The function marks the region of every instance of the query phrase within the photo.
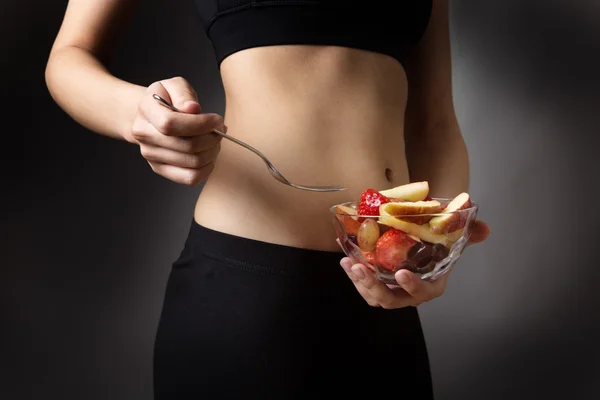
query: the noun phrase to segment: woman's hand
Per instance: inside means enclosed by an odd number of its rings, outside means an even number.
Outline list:
[[[131,135],[139,144],[141,154],[148,162],[154,172],[174,182],[189,185],[199,184],[207,178],[214,168],[214,162],[220,150],[221,136],[209,133],[214,129],[226,130],[223,118],[216,114],[207,113],[201,114],[201,109],[196,93],[189,83],[184,78],[173,78],[153,83],[148,87],[144,96],[138,107],[138,111],[131,129]],[[174,112],[159,104],[151,95],[157,94],[178,108],[181,112]]]
[[[427,282],[408,270],[399,270],[395,275],[398,286],[387,285],[378,280],[369,268],[361,264],[353,264],[349,257],[343,257],[340,264],[354,284],[358,291],[369,305],[389,309],[401,308],[409,306],[416,306],[441,296],[445,291],[447,280],[451,271],[449,271],[433,282]],[[475,221],[468,245],[484,241],[490,235],[490,227],[482,221]]]

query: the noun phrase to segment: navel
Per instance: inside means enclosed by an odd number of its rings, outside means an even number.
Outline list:
[[[385,171],[385,176],[388,182],[393,182],[394,178],[394,174],[392,170],[388,168],[386,168]]]

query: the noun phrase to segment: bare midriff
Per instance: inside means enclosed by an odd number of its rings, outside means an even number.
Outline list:
[[[345,192],[321,193],[298,190],[280,183],[272,177],[263,161],[253,153],[227,140],[222,141],[220,154],[214,168],[199,197],[195,211],[195,221],[208,228],[247,238],[284,245],[318,250],[339,251],[329,209],[334,204],[357,199],[365,188],[383,189],[407,183],[409,179],[404,147],[404,117],[407,95],[406,75],[401,64],[389,56],[361,50],[336,47],[298,46],[272,46],[245,50],[229,56],[221,63],[221,73],[226,97],[225,120],[229,134],[257,148],[267,156],[286,178],[295,183],[310,185],[341,185],[349,188]]]

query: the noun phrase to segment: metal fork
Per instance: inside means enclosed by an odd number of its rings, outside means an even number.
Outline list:
[[[212,131],[212,132],[237,144],[244,147],[259,156],[264,161],[273,177],[280,182],[296,189],[319,192],[330,192],[346,190],[348,188],[334,185],[328,186],[316,186],[302,185],[291,182],[280,173],[265,155],[253,147],[235,138],[216,129]],[[179,112],[181,111],[172,105],[160,96],[154,93],[152,97],[162,105],[175,112]]]

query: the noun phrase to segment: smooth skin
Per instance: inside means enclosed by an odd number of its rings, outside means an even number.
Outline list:
[[[46,68],[46,82],[52,97],[75,121],[94,132],[138,146],[142,156],[155,173],[173,182],[191,186],[206,182],[194,210],[194,219],[204,227],[239,236],[284,245],[328,251],[339,251],[329,212],[330,205],[358,198],[365,188],[384,189],[414,181],[429,180],[432,197],[451,197],[468,190],[469,164],[467,149],[460,131],[453,106],[447,0],[435,0],[431,21],[417,48],[403,66],[389,56],[367,51],[331,46],[270,46],[244,50],[227,57],[219,67],[226,99],[224,116],[203,112],[200,103],[201,87],[197,92],[184,77],[161,79],[147,86],[127,82],[110,74],[107,64],[119,32],[135,9],[136,0],[70,0],[61,27],[51,51]],[[409,272],[409,283],[396,288],[381,284],[362,265],[351,266],[345,258],[340,262],[368,304],[389,308],[413,306],[440,296],[444,292],[449,273],[433,283],[423,282]],[[262,150],[291,181],[317,185],[338,184],[350,188],[343,192],[315,194],[290,188],[274,180],[257,157],[243,148],[210,133],[216,127]],[[472,241],[481,243],[489,234],[489,227],[479,220]],[[183,111],[175,113],[159,105],[152,97],[155,92]]]

